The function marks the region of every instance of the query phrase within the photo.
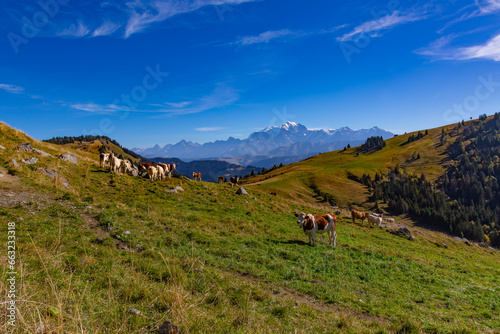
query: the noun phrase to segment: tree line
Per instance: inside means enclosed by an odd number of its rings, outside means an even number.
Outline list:
[[[460,129],[460,134],[455,141],[448,149],[448,156],[454,161],[440,177],[434,182],[427,181],[423,174],[419,177],[414,174],[407,174],[397,165],[385,175],[376,173],[373,180],[370,175],[365,174],[361,177],[348,173],[349,178],[365,185],[369,188],[372,200],[377,203],[380,201],[387,204],[389,210],[397,214],[407,213],[430,224],[441,227],[458,236],[478,241],[489,241],[492,246],[500,247],[500,114],[496,113],[490,120],[483,114],[478,121],[467,124],[461,123],[456,127]],[[444,130],[442,137],[447,136]]]

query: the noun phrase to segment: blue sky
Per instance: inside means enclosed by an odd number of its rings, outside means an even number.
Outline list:
[[[350,1],[339,4],[333,1],[236,0],[128,1],[102,0],[62,0],[18,1],[2,1],[0,15],[0,119],[38,139],[67,135],[102,134],[115,139],[127,147],[147,147],[177,142],[183,139],[200,142],[226,139],[230,136],[244,138],[256,130],[290,121],[300,122],[310,128],[336,128],[347,126],[356,129],[377,126],[398,133],[429,128],[500,111],[500,0],[444,1]]]

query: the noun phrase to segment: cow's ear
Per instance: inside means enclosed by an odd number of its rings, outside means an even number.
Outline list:
[[[294,214],[297,218],[299,216],[298,213],[295,212]]]

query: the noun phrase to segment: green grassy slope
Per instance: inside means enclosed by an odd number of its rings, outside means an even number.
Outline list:
[[[471,333],[480,332],[493,333],[500,328],[499,252],[462,243],[440,233],[414,228],[415,241],[410,241],[379,229],[354,224],[346,217],[339,218],[337,248],[328,247],[325,236],[318,236],[316,248],[307,246],[304,234],[297,226],[293,211],[321,211],[316,207],[299,204],[252,187],[249,196],[236,196],[234,188],[216,184],[175,179],[158,182],[103,172],[99,167],[97,154],[39,142],[0,124],[0,144],[8,149],[0,151],[0,169],[14,169],[6,163],[11,158],[19,159],[31,155],[12,151],[18,144],[29,140],[34,147],[55,155],[68,151],[80,157],[78,166],[52,158],[41,158],[35,166],[47,166],[69,180],[70,189],[25,165],[6,181],[0,180],[0,235],[6,245],[7,222],[17,222],[18,318],[16,333],[34,332],[42,326],[47,333],[142,333],[155,330],[167,319],[178,325],[187,333],[381,333],[388,332]],[[0,293],[6,297],[7,256],[5,248],[0,255]],[[0,332],[10,332],[4,313],[0,313]],[[174,195],[166,191],[180,185],[186,191]],[[128,313],[131,308],[141,310],[139,315]]]
[[[429,134],[417,141],[405,144],[410,136],[416,134],[415,132],[394,137],[386,140],[387,146],[381,150],[371,153],[362,153],[358,151],[359,147],[325,153],[310,158],[301,162],[288,165],[265,174],[250,178],[244,183],[252,189],[261,189],[268,192],[275,192],[286,198],[306,204],[317,204],[316,194],[311,190],[311,185],[316,186],[321,192],[333,195],[339,205],[346,206],[352,203],[360,204],[367,200],[366,188],[358,183],[347,178],[347,171],[360,176],[365,173],[373,175],[377,172],[385,174],[389,168],[398,164],[409,173],[425,174],[429,180],[433,180],[444,172],[446,165],[446,149],[453,140],[454,136],[453,125],[428,130]],[[442,128],[448,133],[448,140],[446,144],[440,146],[440,139]],[[421,159],[412,161],[411,157],[415,152],[420,153]]]

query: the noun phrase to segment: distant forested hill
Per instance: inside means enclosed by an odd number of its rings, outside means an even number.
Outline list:
[[[106,136],[82,135],[80,136],[74,136],[54,137],[50,139],[42,140],[45,142],[61,145],[67,144],[71,144],[77,142],[88,142],[90,143],[98,140],[105,145],[111,143],[119,147],[124,153],[129,155],[132,157],[141,161],[150,161],[135,152],[124,147],[120,145],[117,141]]]
[[[407,213],[444,228],[456,235],[479,241],[490,240],[492,246],[500,247],[500,114],[496,113],[490,120],[484,114],[477,122],[460,123],[451,131],[458,135],[455,140],[448,148],[448,155],[453,162],[441,177],[434,183],[427,181],[424,175],[406,174],[398,167],[394,168],[386,176],[376,173],[374,180],[366,173],[360,179],[351,174],[351,179],[357,180],[370,188],[373,200],[387,203],[389,209],[398,214]],[[446,141],[447,133],[443,130],[440,141]]]

